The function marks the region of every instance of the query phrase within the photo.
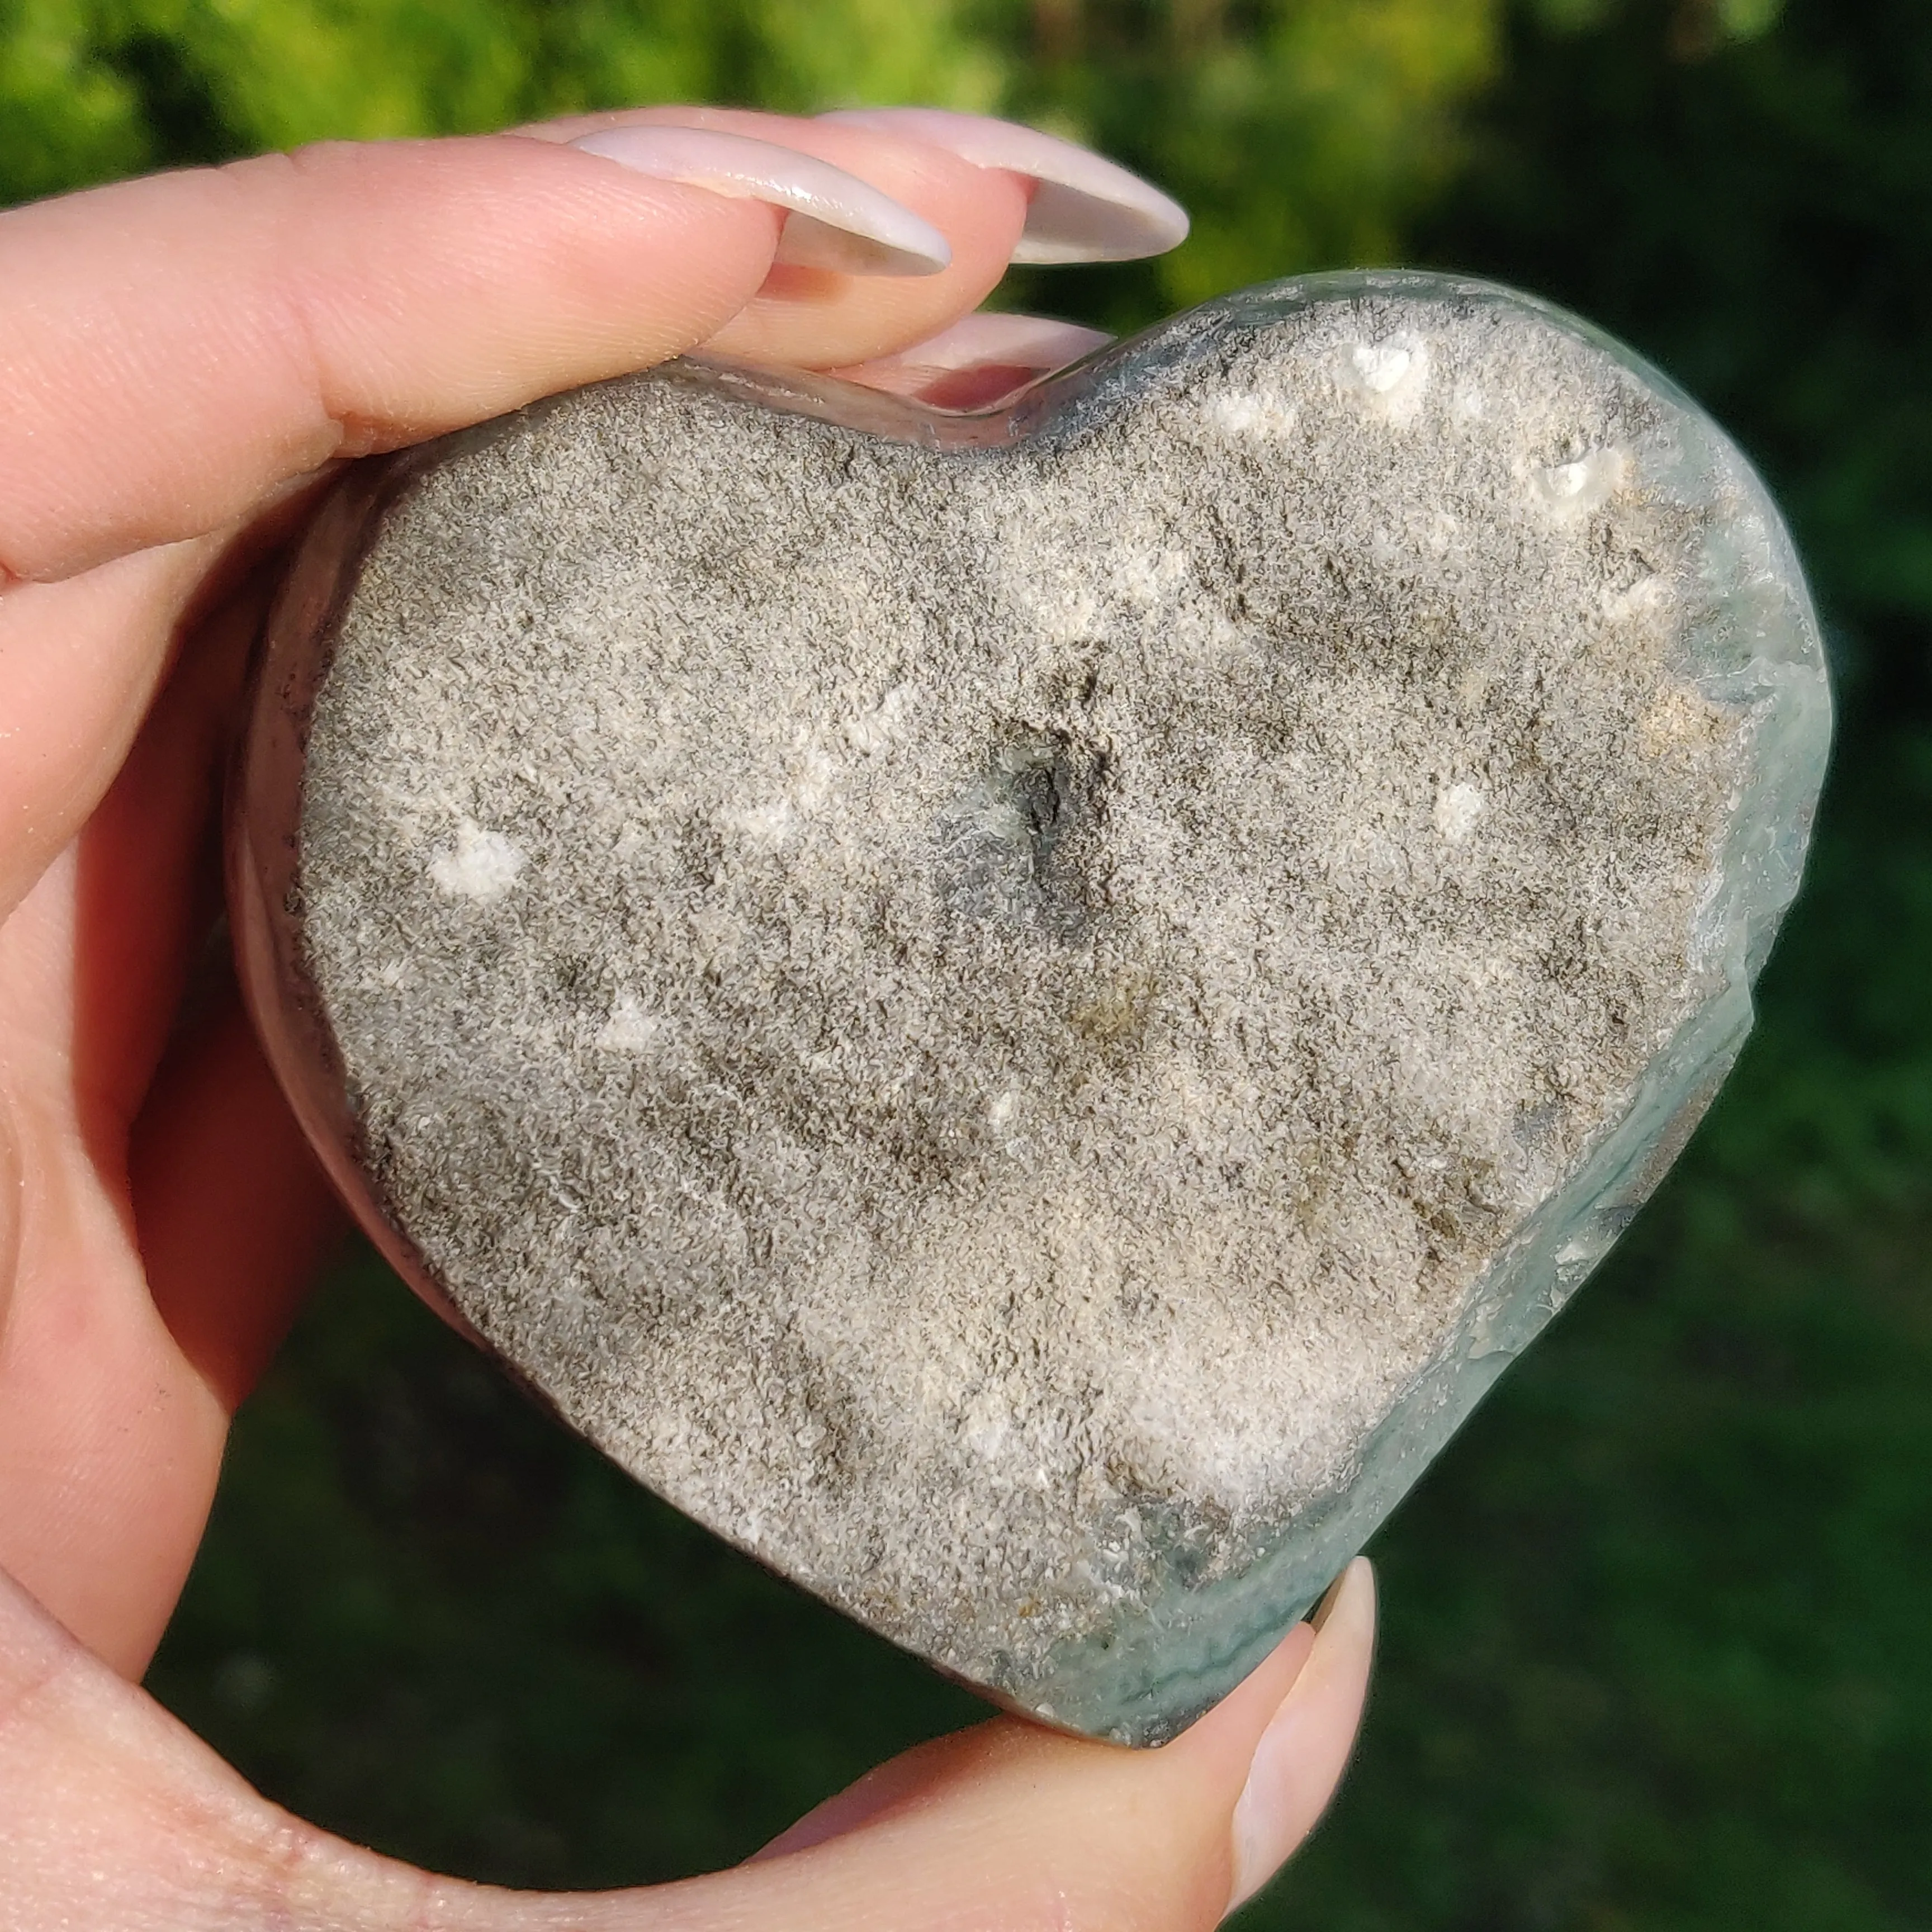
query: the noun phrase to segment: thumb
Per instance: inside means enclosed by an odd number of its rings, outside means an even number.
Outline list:
[[[1324,1604],[1318,1632],[1299,1625],[1244,1685],[1168,1747],[1134,1753],[1000,1719],[908,1754],[832,1802],[748,1864],[723,1874],[648,1890],[562,1897],[512,1893],[434,1877],[334,1839],[268,1805],[180,1726],[62,1632],[16,1586],[0,1577],[0,1922],[16,1932],[99,1924],[128,1932],[248,1932],[269,1924],[292,1932],[1205,1932],[1265,1879],[1310,1830],[1339,1780],[1361,1713],[1372,1646],[1375,1594],[1367,1564],[1358,1559]]]

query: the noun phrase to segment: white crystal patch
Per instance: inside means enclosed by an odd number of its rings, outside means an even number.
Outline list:
[[[1486,802],[1482,790],[1473,784],[1460,781],[1438,791],[1432,815],[1436,829],[1450,844],[1459,844],[1466,838],[1486,808]]]
[[[454,848],[438,850],[431,858],[428,869],[432,882],[444,896],[490,903],[502,898],[514,885],[525,864],[526,854],[501,832],[484,829],[466,818],[459,823]]]
[[[1579,520],[1602,508],[1622,484],[1629,468],[1627,453],[1618,448],[1594,449],[1579,458],[1538,470],[1533,478],[1533,490],[1538,500],[1559,521]]]
[[[1216,396],[1208,405],[1207,413],[1211,423],[1223,433],[1235,437],[1257,439],[1286,434],[1294,428],[1298,414],[1293,404],[1277,393],[1259,390]]]
[[[621,993],[614,1003],[608,1019],[592,1042],[597,1051],[610,1053],[633,1053],[647,1050],[662,1040],[668,1025],[663,1018],[646,1011],[634,994]]]
[[[1414,418],[1428,386],[1431,359],[1426,343],[1418,337],[1402,334],[1378,342],[1358,341],[1349,348],[1345,367],[1346,386],[1352,387],[1372,410],[1398,427]]]

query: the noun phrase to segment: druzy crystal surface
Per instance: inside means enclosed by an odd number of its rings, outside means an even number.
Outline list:
[[[689,362],[577,393],[351,476],[316,527],[272,628],[244,777],[233,879],[247,979],[280,1072],[342,1184],[398,1264],[626,1468],[718,1532],[885,1634],[1025,1710],[1133,1743],[1166,1737],[1238,1681],[1357,1547],[1625,1224],[1714,1090],[1750,1024],[1750,982],[1796,882],[1829,724],[1816,626],[1778,516],[1736,448],[1654,372],[1575,320],[1507,291],[1442,278],[1354,275],[1277,284],[1184,314],[986,416],[947,416],[831,381]]]

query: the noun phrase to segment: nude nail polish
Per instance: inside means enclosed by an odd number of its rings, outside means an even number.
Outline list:
[[[1376,1617],[1376,1590],[1371,1565],[1358,1556],[1342,1572],[1311,1618],[1318,1631],[1314,1648],[1257,1746],[1233,1819],[1233,1880],[1228,1910],[1232,1912],[1262,1888],[1313,1828],[1340,1783],[1358,1727],[1372,1657]]]
[[[569,145],[639,172],[733,197],[758,200],[788,211],[775,261],[859,275],[919,276],[938,272],[951,262],[951,248],[939,230],[902,204],[844,170],[782,146],[718,130],[653,124],[608,128],[582,136]]]
[[[962,410],[990,409],[1030,386],[1041,377],[1078,360],[1113,339],[1104,332],[1059,320],[1005,312],[982,311],[969,315],[931,338],[842,373],[869,387],[919,399],[935,408]]]
[[[1021,264],[1071,264],[1136,259],[1167,252],[1186,237],[1190,218],[1178,203],[1140,177],[1083,147],[1032,128],[995,118],[926,107],[841,110],[822,118],[846,124],[874,128],[928,142],[975,164],[1024,176],[1036,183],[1024,232],[1011,259]]]

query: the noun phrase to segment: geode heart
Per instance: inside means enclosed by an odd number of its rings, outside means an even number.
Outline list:
[[[1194,310],[982,416],[949,416],[829,380],[689,363],[581,392],[350,475],[316,525],[271,632],[235,840],[235,897],[250,992],[282,1078],[339,1180],[389,1256],[623,1467],[718,1532],[890,1637],[1041,1717],[1137,1743],[1165,1738],[1236,1682],[1354,1550],[1623,1227],[1708,1097],[1749,1024],[1749,982],[1796,884],[1828,730],[1818,632],[1783,527],[1748,465],[1684,398],[1604,338],[1543,305],[1486,286],[1414,274],[1284,283]]]

